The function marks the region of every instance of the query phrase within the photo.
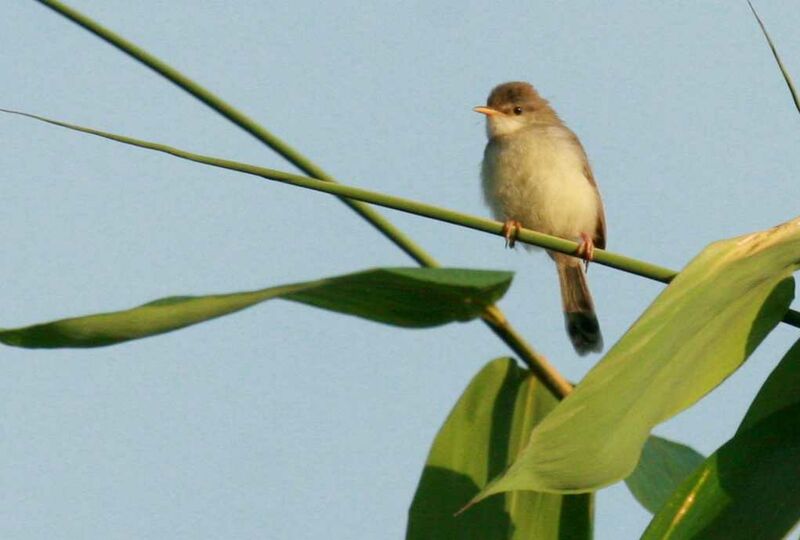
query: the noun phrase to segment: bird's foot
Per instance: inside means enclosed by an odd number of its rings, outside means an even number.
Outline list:
[[[576,255],[584,260],[585,264],[585,269],[588,270],[589,262],[593,260],[594,256],[594,243],[590,235],[584,232],[580,233],[581,241],[576,251]]]
[[[519,221],[515,220],[505,220],[502,230],[505,240],[505,244],[507,248],[514,248],[519,231],[522,227],[522,225]]]

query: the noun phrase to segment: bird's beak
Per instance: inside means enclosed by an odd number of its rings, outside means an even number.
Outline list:
[[[483,114],[489,117],[496,115],[502,114],[501,112],[495,109],[483,106],[478,106],[473,108],[473,111]]]

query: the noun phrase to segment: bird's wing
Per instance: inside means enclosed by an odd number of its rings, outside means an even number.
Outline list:
[[[601,249],[605,249],[606,243],[606,223],[604,209],[601,196],[592,172],[587,159],[586,159],[584,166],[584,175],[594,188],[598,199],[598,216],[593,238],[594,245]]]

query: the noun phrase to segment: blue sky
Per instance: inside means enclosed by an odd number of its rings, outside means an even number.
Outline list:
[[[582,138],[605,201],[611,250],[677,269],[713,240],[772,226],[798,215],[800,120],[747,3],[509,2],[494,8],[484,3],[226,2],[73,0],[70,4],[145,48],[236,105],[346,183],[486,216],[477,173],[485,140],[482,117],[471,111],[499,81],[530,80]],[[401,330],[276,300],[236,315],[156,338],[92,351],[0,350],[0,479],[0,535],[4,538],[399,538],[404,530],[407,510],[432,439],[460,392],[483,364],[509,351],[478,322],[420,331]],[[0,261],[0,326],[9,327],[67,316],[130,307],[158,297],[243,290],[385,266],[411,265],[411,261],[334,198],[126,147],[15,117],[0,117],[0,223],[6,252]],[[280,158],[164,80],[35,2],[13,2],[0,20],[2,105],[231,159],[291,170]],[[577,358],[563,331],[555,271],[545,255],[505,250],[500,238],[384,210],[387,215],[446,265],[514,270],[515,282],[501,305],[517,327],[569,377],[577,381],[600,357]],[[762,381],[798,334],[795,328],[778,327],[746,365],[704,401],[655,430],[708,454],[730,437]],[[663,287],[595,264],[589,275],[607,345],[614,343]],[[650,518],[619,484],[598,494],[597,539],[636,538]],[[800,10],[760,1],[759,9],[790,71],[800,74]]]

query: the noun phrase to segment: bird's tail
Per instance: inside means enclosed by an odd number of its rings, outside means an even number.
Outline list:
[[[603,340],[590,291],[588,285],[582,261],[573,257],[558,253],[550,254],[555,259],[559,277],[566,328],[568,334],[576,351],[581,355],[601,351],[603,347]]]

